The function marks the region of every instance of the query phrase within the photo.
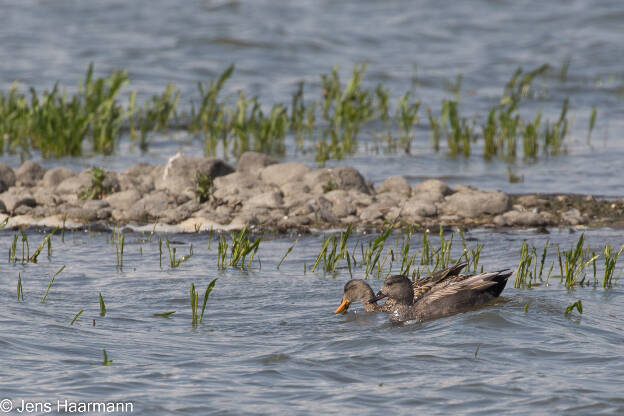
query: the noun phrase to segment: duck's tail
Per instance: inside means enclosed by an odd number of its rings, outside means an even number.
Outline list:
[[[513,273],[508,271],[508,268],[503,270],[497,271],[492,273],[492,276],[488,276],[485,280],[489,281],[493,283],[485,291],[490,294],[494,297],[498,297],[502,292],[506,286],[507,282],[509,278]]]

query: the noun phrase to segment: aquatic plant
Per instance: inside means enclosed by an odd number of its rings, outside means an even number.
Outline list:
[[[47,288],[41,300],[41,303],[44,303],[55,279],[65,268],[65,265],[63,265],[51,278],[49,281]]]
[[[194,191],[197,202],[202,203],[207,201],[212,193],[213,189],[213,180],[211,176],[203,173],[204,172],[197,171],[194,181]]]
[[[566,307],[565,314],[565,316],[568,316],[575,308],[581,315],[583,312],[582,301],[580,299]]]
[[[106,172],[102,169],[98,167],[94,167],[91,171],[91,180],[90,184],[79,191],[78,195],[78,199],[85,200],[90,200],[101,199],[107,194],[111,192],[110,186],[105,183],[107,177]]]
[[[195,328],[198,324],[202,322],[205,310],[210,292],[212,291],[216,283],[217,279],[216,278],[210,282],[206,289],[204,293],[202,309],[201,310],[201,314],[198,314],[198,305],[199,297],[198,293],[195,288],[195,284],[191,283],[190,290],[190,295],[192,318],[192,326]]]
[[[21,273],[18,273],[17,292],[17,301],[24,301],[23,285],[22,284]]]
[[[218,248],[217,263],[219,269],[223,270],[228,266],[244,269],[250,266],[259,248],[260,243],[264,236],[259,237],[253,242],[250,236],[248,223],[239,232],[232,235],[232,242],[230,247],[224,235],[220,235]],[[249,260],[247,262],[247,256],[249,256]],[[229,259],[228,256],[228,247],[229,249]]]
[[[153,316],[158,317],[168,317],[177,312],[175,311],[166,311],[168,312],[158,313],[154,313]]]
[[[107,353],[105,349],[103,349],[103,361],[100,365],[107,366],[113,363],[113,360],[109,360],[108,357]]]
[[[287,250],[284,255],[281,259],[277,266],[278,271],[280,267],[286,258],[294,248],[298,242],[298,238]]]
[[[193,247],[191,243],[189,250],[189,254],[179,258],[176,258],[176,247],[172,247],[170,242],[168,238],[166,238],[165,241],[169,256],[169,264],[171,268],[176,268],[180,266],[180,264],[186,261],[193,256]],[[162,242],[163,241],[159,240],[159,246],[161,262],[161,269],[162,267]]]
[[[85,310],[80,310],[73,318],[71,322],[70,321],[70,325],[73,325],[82,314],[84,311]]]
[[[99,294],[99,303],[100,311],[99,316],[104,317],[106,314],[106,307],[101,292]]]

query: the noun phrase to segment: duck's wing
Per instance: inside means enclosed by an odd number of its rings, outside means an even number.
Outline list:
[[[476,275],[461,275],[449,281],[434,287],[423,297],[417,301],[418,308],[425,317],[428,318],[450,314],[472,307],[480,305],[500,295],[512,273],[505,271],[497,271],[495,272],[478,274]]]
[[[462,270],[467,266],[467,262],[463,262],[435,272],[431,275],[418,280],[413,283],[414,291],[414,297],[419,298],[430,292],[435,287],[443,282],[448,281],[453,277],[457,277]]]

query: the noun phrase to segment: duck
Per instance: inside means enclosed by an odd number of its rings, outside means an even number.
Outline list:
[[[394,307],[395,301],[389,298],[383,305],[379,305],[375,302],[368,301],[375,296],[374,291],[367,282],[361,279],[352,279],[347,282],[344,287],[342,300],[340,306],[334,311],[334,315],[346,312],[351,304],[355,302],[359,302],[363,304],[365,312],[391,312]],[[411,283],[413,290],[414,297],[417,298],[421,297],[430,290],[444,280],[458,275],[466,267],[467,263],[463,262],[435,272],[428,276]]]
[[[483,305],[500,296],[506,285],[508,279],[512,273],[505,270],[469,275],[460,275],[439,281],[431,286],[429,290],[415,298],[414,289],[412,283],[406,275],[395,275],[387,278],[376,296],[368,300],[373,304],[384,298],[394,302],[390,314],[390,320],[395,323],[415,320],[422,321],[434,319],[465,311],[469,309]]]

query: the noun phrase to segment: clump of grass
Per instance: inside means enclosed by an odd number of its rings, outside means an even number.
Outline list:
[[[624,245],[621,246],[619,250],[615,253],[612,251],[614,250],[610,245],[606,245],[603,252],[604,257],[605,267],[602,285],[603,288],[611,288],[614,284],[613,280],[616,263],[620,255],[624,249]]]
[[[197,202],[202,203],[208,201],[213,190],[213,180],[211,176],[203,173],[197,170],[194,182],[194,191]]]
[[[583,312],[582,301],[580,299],[566,307],[565,316],[568,316],[575,308],[581,315]]]
[[[166,237],[165,242],[169,255],[169,264],[171,268],[176,268],[180,266],[180,264],[186,261],[193,256],[193,247],[191,243],[189,250],[189,254],[179,258],[176,258],[176,247],[172,247],[170,241]],[[162,243],[160,243],[160,249],[162,253]],[[162,266],[162,260],[161,261],[161,268]],[[161,253],[161,259],[162,255]]]
[[[223,270],[229,266],[240,269],[245,269],[250,266],[253,260],[256,255],[263,237],[261,236],[254,241],[250,237],[248,223],[239,232],[232,235],[232,242],[230,248],[224,235],[221,235],[219,239],[217,263],[219,269]],[[249,259],[247,260],[248,255]]]
[[[111,192],[111,188],[105,182],[107,178],[106,172],[102,169],[98,167],[94,167],[91,171],[91,181],[90,185],[81,190],[78,194],[78,198],[84,200],[92,200],[101,199]]]
[[[557,249],[561,274],[561,278],[566,287],[572,287],[578,285],[583,285],[586,277],[585,273],[585,269],[589,264],[594,262],[600,255],[595,255],[588,259],[589,255],[584,250],[584,234],[581,234],[577,242],[576,246],[562,253]]]
[[[311,270],[314,272],[322,260],[322,266],[325,273],[334,273],[340,260],[346,259],[351,274],[351,259],[347,247],[347,243],[352,230],[351,224],[349,225],[345,231],[340,233],[340,238],[335,234],[330,235],[325,239],[315,262]]]
[[[195,288],[195,285],[192,283],[190,287],[190,294],[192,317],[192,326],[195,328],[198,324],[202,322],[209,295],[213,289],[216,283],[217,279],[216,278],[210,282],[206,289],[204,293],[203,302],[201,312],[201,314],[198,314],[198,309],[199,295]]]

